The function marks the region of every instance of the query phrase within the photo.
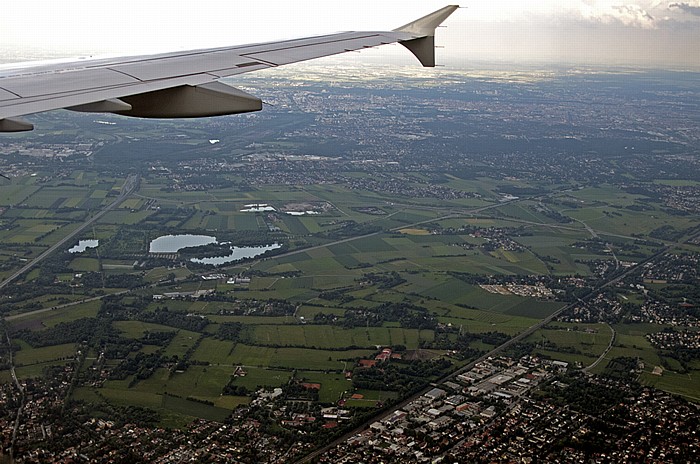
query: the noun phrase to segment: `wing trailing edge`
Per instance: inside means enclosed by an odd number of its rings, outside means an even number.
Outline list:
[[[64,108],[84,112],[105,112],[137,117],[158,118],[188,118],[242,113],[262,110],[262,102],[256,97],[216,81],[223,78],[254,71],[392,43],[400,43],[413,53],[425,67],[435,67],[434,37],[436,28],[460,7],[450,5],[392,31],[349,32],[275,42],[153,55],[96,60],[85,60],[48,64],[38,67],[25,64],[13,65],[7,69],[0,68],[0,132],[32,131],[34,125],[20,118],[25,115]]]

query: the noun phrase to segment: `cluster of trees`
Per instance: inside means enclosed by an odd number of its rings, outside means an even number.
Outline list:
[[[286,300],[272,299],[263,300],[251,299],[240,299],[228,295],[216,293],[207,300],[212,301],[221,301],[234,303],[235,304],[219,311],[220,315],[238,315],[274,317],[290,315],[294,314],[296,307],[294,304]]]
[[[551,288],[562,288],[567,284],[559,283],[560,277],[555,277],[543,275],[501,275],[493,276],[451,271],[447,271],[449,275],[466,283],[471,285],[494,284],[505,284],[512,283],[522,285],[534,285],[543,284]],[[475,309],[474,307],[468,306],[463,306],[466,308]]]
[[[99,436],[90,420],[96,417],[103,417],[115,422],[116,427],[121,427],[127,423],[145,427],[153,427],[159,422],[160,418],[159,414],[153,410],[137,406],[121,406],[109,403],[96,389],[95,394],[104,400],[88,404],[81,401],[70,400],[65,409],[57,408],[47,414],[48,417],[57,416],[49,422],[58,426],[50,440],[43,441],[43,445],[51,452],[59,453],[88,440],[98,441]],[[113,447],[113,454],[111,458],[118,462],[141,462],[144,458],[129,447]]]
[[[676,241],[683,237],[687,232],[683,230],[678,230],[668,224],[666,224],[651,231],[649,234],[650,237],[660,240],[672,241]]]
[[[608,377],[627,380],[634,380],[638,375],[636,372],[638,368],[638,359],[633,357],[615,357],[609,361],[606,367],[605,374]]]
[[[559,212],[543,205],[543,207],[532,207],[535,211],[557,222],[557,223],[566,224],[573,222],[573,219],[566,215],[562,214]]]
[[[135,356],[124,358],[120,364],[111,370],[109,377],[112,380],[123,380],[132,374],[134,377],[130,385],[130,387],[142,380],[148,379],[164,362],[163,356],[159,353],[146,354],[139,351]]]
[[[192,258],[198,258],[221,257],[231,255],[231,245],[228,243],[212,243],[210,244],[183,248],[178,251],[180,258],[183,259],[188,260]]]
[[[319,399],[319,391],[314,388],[308,388],[304,386],[304,379],[294,379],[283,386],[284,399],[289,400],[308,401],[317,402]]]
[[[84,342],[86,343],[92,340],[97,334],[118,335],[114,329],[112,329],[108,322],[97,318],[83,318],[68,322],[62,322],[51,328],[40,331],[30,331],[25,329],[17,333],[16,337],[25,341],[34,347],[40,347],[57,345],[69,343]]]
[[[153,332],[146,330],[143,335],[141,341],[143,344],[160,346],[164,347],[168,345],[176,335],[176,331],[155,331]]]
[[[100,346],[104,353],[106,359],[121,359],[127,357],[133,352],[138,352],[143,346],[140,342],[136,340],[115,335],[115,336],[103,340],[96,338],[95,346]]]
[[[251,393],[245,386],[237,385],[235,383],[235,378],[232,378],[230,382],[224,387],[222,394],[232,396],[247,396]]]
[[[239,322],[227,322],[220,324],[217,333],[217,337],[221,340],[228,340],[236,342],[239,340],[240,335],[243,328],[243,324]]]
[[[478,341],[495,346],[499,346],[511,338],[506,334],[494,331],[483,333],[477,333],[463,332],[455,340],[450,338],[447,331],[437,332],[433,341],[422,341],[422,347],[431,349],[452,350],[457,352],[457,358],[462,359],[474,359],[483,354],[482,350],[476,349],[470,346],[473,342]]]
[[[354,221],[345,221],[342,226],[324,233],[316,234],[320,237],[335,240],[351,237],[355,237],[375,233],[381,231],[381,227],[375,225],[363,223],[358,223]]]
[[[655,298],[670,305],[677,306],[676,311],[680,314],[687,314],[695,317],[700,318],[700,291],[700,286],[697,281],[694,283],[677,283],[671,284],[658,288],[650,288],[649,293]],[[677,305],[685,303],[682,307]]]
[[[187,401],[191,401],[195,402],[209,406],[214,406],[214,402],[210,400],[203,399],[192,396],[188,396],[186,399]]]
[[[553,403],[562,407],[568,406],[570,408],[587,414],[596,415],[602,414],[629,398],[635,398],[640,392],[642,387],[637,383],[627,382],[625,387],[621,388],[616,381],[589,381],[582,372],[572,371],[560,380],[568,386],[563,388],[548,384],[542,387],[542,391],[548,396]],[[624,366],[626,361],[622,360]]]
[[[349,287],[351,288],[328,290],[329,291],[324,291],[319,294],[319,298],[324,299],[330,301],[338,301],[342,304],[344,303],[348,303],[354,300],[355,297],[347,293],[356,289],[353,287]]]
[[[137,340],[122,337],[120,332],[111,326],[111,319],[102,317],[95,318],[82,318],[74,321],[61,323],[41,331],[35,331],[23,330],[14,335],[35,347],[41,347],[72,343],[82,343],[104,352],[106,359],[121,359],[127,357],[131,353],[139,351],[144,343],[153,344],[167,344],[168,337],[172,338],[173,334],[157,332],[145,335],[143,340]]]
[[[203,316],[193,315],[189,315],[179,312],[171,311],[166,307],[160,307],[152,312],[142,312],[136,315],[136,319],[145,322],[159,324],[196,332],[201,332],[211,321],[207,318]]]
[[[680,346],[676,346],[670,349],[659,350],[660,357],[665,368],[670,370],[674,370],[683,374],[689,372],[693,368],[689,365],[700,358],[700,348],[695,348]],[[677,360],[681,367],[680,369],[674,366],[675,369],[671,367],[665,357],[667,356],[676,360]],[[668,333],[676,333],[677,331],[672,328],[668,327],[662,331]]]
[[[148,250],[148,233],[142,228],[137,229],[128,227],[120,227],[117,231],[114,236],[106,240],[100,240],[99,250],[101,258],[112,259],[119,259],[125,256],[133,256],[133,254],[141,254]],[[177,218],[183,215],[178,215]]]
[[[370,283],[374,285],[377,285],[378,289],[389,289],[397,286],[402,284],[406,282],[397,271],[392,271],[387,273],[369,273],[363,274],[362,280]]]
[[[302,271],[295,270],[291,271],[273,272],[269,272],[258,269],[251,269],[247,270],[245,274],[250,277],[255,277],[253,276],[262,277],[284,277],[286,278],[299,277],[303,275]]]
[[[377,327],[382,326],[384,322],[400,322],[402,328],[425,329],[435,329],[438,323],[434,316],[425,308],[420,306],[405,302],[394,303],[390,302],[386,302],[374,308],[357,308],[347,309],[343,319],[334,321],[336,323],[340,323],[344,327],[349,328],[365,326],[370,326]]]
[[[83,273],[80,281],[86,288],[126,288],[130,289],[141,286],[145,284],[144,280],[140,274],[128,274],[124,273],[116,274],[105,274],[98,272]]]
[[[331,325],[338,324],[340,320],[339,316],[333,314],[329,314],[321,312],[316,314],[315,314],[313,319],[313,323],[319,325]]]
[[[146,296],[140,297],[107,296],[102,299],[102,303],[100,308],[99,315],[102,317],[119,320],[129,319],[130,317],[143,311],[147,308],[152,301],[152,299]]]
[[[56,282],[56,275],[63,273],[72,273],[72,270],[67,268],[63,258],[58,255],[52,255],[42,262],[39,268],[39,275],[31,282],[6,286],[3,290],[3,300],[6,301],[0,308],[3,312],[11,310],[13,306],[24,301],[36,298],[46,294],[71,294],[72,290],[68,283]]]
[[[442,375],[452,366],[450,360],[440,358],[435,360],[423,361],[396,361],[369,368],[356,368],[353,372],[353,387],[359,389],[380,390],[397,392],[402,396],[407,395],[425,386],[429,381]]]

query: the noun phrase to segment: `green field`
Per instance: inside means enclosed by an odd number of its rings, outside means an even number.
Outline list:
[[[373,354],[374,350],[363,350],[327,351],[316,349],[288,348],[272,348],[237,344],[230,357],[235,363],[252,366],[263,367],[275,367],[293,369],[322,370],[340,370],[353,365],[355,359]]]
[[[116,321],[112,323],[113,327],[120,331],[125,337],[138,339],[142,338],[145,332],[170,332],[178,330],[168,326],[137,321]]]
[[[664,371],[662,375],[654,375],[649,372],[645,372],[641,375],[640,380],[643,384],[676,394],[696,403],[700,403],[700,369],[684,374],[668,371]]]
[[[236,377],[232,384],[244,387],[251,391],[255,391],[259,388],[263,387],[268,388],[278,387],[287,383],[291,377],[292,372],[283,370],[252,367],[245,366],[246,375],[242,377]]]
[[[323,403],[336,403],[343,396],[345,392],[352,390],[352,383],[344,377],[343,373],[337,373],[329,374],[304,371],[299,371],[296,378],[304,382],[321,384],[321,388],[319,392],[319,401]]]
[[[192,356],[192,360],[207,361],[215,365],[233,365],[237,360],[230,354],[233,351],[234,343],[230,341],[222,341],[209,338],[204,338],[197,349]]]
[[[89,272],[95,272],[99,271],[99,262],[97,259],[89,258],[76,258],[69,264],[70,268],[76,271]]]
[[[196,342],[200,336],[198,333],[184,330],[178,330],[177,333],[163,353],[167,356],[177,356],[181,358]]]
[[[15,365],[19,367],[45,363],[51,361],[63,361],[72,358],[76,351],[76,343],[70,343],[66,344],[37,348],[32,348],[23,343],[22,349],[15,354]]]
[[[438,299],[454,304],[460,304],[490,312],[530,318],[542,318],[552,313],[563,306],[562,303],[540,300],[512,295],[503,295],[490,293],[477,286],[467,284],[456,278],[447,277],[438,284],[421,291],[421,295]],[[451,310],[450,315],[454,315]]]
[[[605,351],[609,344],[612,334],[608,326],[603,324],[565,324],[557,323],[557,328],[546,328],[538,330],[524,341],[537,345],[536,352],[547,356],[574,364],[579,363],[583,367],[590,365]]]
[[[15,319],[10,323],[14,327],[30,328],[32,330],[39,330],[46,327],[52,327],[63,322],[67,322],[86,317],[96,317],[101,303],[98,301],[91,301],[83,303],[79,303],[37,314],[25,316]]]
[[[248,328],[248,342],[266,346],[287,346],[325,349],[330,348],[357,347],[387,346],[395,344],[402,344],[411,349],[417,348],[419,340],[432,340],[434,336],[433,332],[429,330],[419,331],[415,329],[396,329],[380,327],[345,329],[332,326],[263,326],[259,325]]]
[[[99,238],[100,246],[81,255],[64,252],[69,244],[21,278],[23,287],[0,298],[5,315],[29,314],[7,322],[12,332],[50,333],[59,324],[97,316],[114,330],[99,343],[117,340],[128,348],[118,355],[130,359],[144,354],[163,357],[150,378],[107,380],[100,389],[77,385],[72,398],[90,402],[151,408],[160,414],[162,426],[181,427],[196,418],[224,421],[233,409],[251,401],[251,396],[222,395],[230,387],[244,387],[248,392],[292,385],[289,380],[319,384],[319,402],[330,405],[345,397],[349,408],[373,408],[397,394],[379,390],[356,390],[343,373],[354,368],[358,358],[371,358],[378,348],[399,345],[441,357],[460,333],[516,335],[564,306],[560,301],[490,293],[472,282],[530,276],[591,276],[595,268],[589,261],[641,260],[655,252],[654,244],[639,242],[655,229],[668,225],[680,232],[698,224],[693,214],[677,214],[663,207],[661,200],[630,193],[610,183],[583,186],[559,179],[541,186],[525,177],[499,175],[493,178],[395,165],[376,174],[345,160],[337,177],[316,186],[268,177],[250,179],[241,168],[252,150],[243,139],[207,158],[191,157],[208,136],[200,126],[181,130],[184,154],[169,150],[167,168],[145,151],[143,165],[119,166],[118,174],[74,168],[19,177],[0,187],[0,278],[8,276],[80,226],[119,194],[125,168],[141,174],[139,190],[75,238]],[[652,347],[645,335],[665,328],[655,324],[615,324],[616,337],[611,349],[591,373],[602,375],[615,357],[633,357],[644,364],[639,381],[700,402],[700,361],[683,364]],[[252,243],[263,237],[286,244],[285,253],[213,269],[146,253],[149,241],[161,234],[204,234]],[[552,323],[523,340],[536,354],[569,362],[576,368],[590,366],[605,352],[612,337],[608,325]],[[17,336],[15,361],[19,378],[36,377],[76,356],[76,342],[34,349]],[[666,286],[647,285],[643,290],[628,286],[616,291],[620,302],[641,305],[650,294],[667,290]],[[283,138],[260,149],[260,153],[309,149],[296,141],[292,125]],[[294,201],[328,206],[321,215],[291,216],[280,210]],[[135,291],[117,297],[104,298],[103,280],[122,276]],[[153,300],[153,294],[213,289],[217,292],[195,302],[188,298]],[[477,193],[479,197],[441,199],[430,190],[441,188]],[[174,332],[170,343],[142,345],[146,332]],[[104,345],[89,346],[81,375],[97,363]],[[244,203],[274,204],[278,213],[242,213]],[[522,195],[518,201],[501,202],[508,187],[540,192]],[[697,187],[696,181],[666,179],[653,182],[659,186]],[[174,319],[160,319],[161,324],[142,322],[165,306]],[[483,351],[494,348],[475,336],[468,346]],[[250,284],[226,284],[227,278],[242,275],[252,278]],[[226,323],[241,323],[241,333],[225,334]],[[230,173],[207,172],[215,166],[236,165]],[[200,278],[211,272],[227,274],[217,281]],[[130,137],[148,139],[152,132],[142,129]],[[415,314],[425,315],[430,325],[415,324]],[[397,307],[409,313],[380,318]],[[0,382],[11,382],[8,370],[0,371]],[[125,360],[108,357],[106,366],[116,366]],[[201,315],[211,322],[204,327],[194,324]],[[399,194],[398,184],[418,194]],[[479,169],[493,169],[486,161],[477,163]],[[661,375],[651,374],[656,366],[666,367]],[[364,397],[348,400],[354,392]],[[233,377],[238,368],[246,375]],[[436,327],[429,331],[410,327]]]
[[[376,407],[378,401],[386,402],[388,400],[397,398],[397,393],[389,391],[370,390],[359,389],[350,393],[359,395],[363,398],[350,398],[350,395],[346,395],[347,400],[346,401],[345,406],[351,408],[372,408]]]

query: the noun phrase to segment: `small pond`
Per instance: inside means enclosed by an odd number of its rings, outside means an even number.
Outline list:
[[[70,253],[80,253],[84,252],[87,248],[96,248],[99,244],[99,240],[93,239],[87,240],[80,240],[77,245],[74,246],[67,251]]]

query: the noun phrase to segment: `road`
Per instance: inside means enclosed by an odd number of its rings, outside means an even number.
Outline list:
[[[672,246],[668,246],[645,260],[600,284],[578,300],[563,307],[553,313],[507,341],[464,366],[448,374],[409,397],[379,414],[372,417],[344,435],[323,447],[296,461],[296,464],[309,463],[317,457],[366,429],[371,423],[381,420],[426,393],[431,389],[460,374],[471,370],[476,364],[496,355],[525,339],[548,324],[558,316],[566,311],[598,294],[601,290],[617,283],[624,278],[646,264],[654,261],[665,254]],[[609,345],[608,351],[614,342],[614,336]]]
[[[448,379],[471,369],[478,363],[489,357],[496,355],[528,337],[533,333],[545,326],[561,314],[579,303],[575,302],[563,307],[509,340],[468,364],[438,380],[433,384],[428,386],[359,426],[328,445],[308,455],[297,462],[308,462],[333,447],[365,429],[368,424],[389,415],[425,393],[435,385],[443,383]],[[73,232],[54,245],[0,284],[0,289],[39,263],[48,256],[120,204],[131,194],[138,185],[138,176],[129,176],[126,181],[118,197],[113,202],[89,219]],[[354,241],[384,233],[384,230],[356,237],[351,237],[320,245],[292,251],[272,257],[267,259],[276,259],[327,247],[332,245]],[[671,247],[665,247],[662,251],[595,288],[587,295],[583,297],[584,300],[606,287],[614,284],[641,266],[656,259],[667,251]],[[391,230],[396,230],[459,216],[478,213],[507,204],[501,203],[483,207],[460,213],[455,212],[409,225],[404,225]],[[6,318],[10,320],[52,310],[54,308],[48,308],[12,316]],[[516,222],[562,228],[567,227],[548,224],[543,224],[520,220]],[[609,351],[614,341],[614,334],[608,348],[602,357]],[[80,303],[88,300],[63,305],[62,307]],[[590,369],[603,358],[599,358]],[[103,298],[104,296],[89,299],[89,300]]]
[[[608,324],[608,326],[611,332],[611,339],[608,346],[604,351],[592,364],[582,370],[586,372],[589,372],[596,367],[599,363],[603,361],[609,352],[612,348],[616,338],[616,332],[612,326]]]
[[[69,307],[83,304],[88,302],[100,300],[108,296],[113,296],[126,294],[131,292],[131,290],[123,290],[123,291],[101,295],[67,303],[46,308],[39,309],[27,312],[11,315],[4,318],[7,321],[12,321],[33,316],[40,314],[57,310]]]
[[[38,264],[75,237],[98,220],[105,214],[119,205],[133,192],[138,185],[139,176],[135,175],[130,175],[126,180],[120,191],[119,195],[115,200],[90,218],[75,230],[42,253],[19,270],[5,279],[0,285],[1,289]],[[17,378],[14,365],[12,353],[12,349],[10,347],[9,354],[10,367],[13,381],[20,392],[21,401],[17,411],[11,440],[10,451],[11,458],[14,452],[14,446],[21,421],[25,398],[24,390]],[[8,320],[26,316],[27,313],[8,317]],[[53,308],[41,309],[33,312],[33,314],[52,310]],[[11,340],[7,331],[5,335],[7,339],[8,346],[11,347]]]
[[[590,233],[593,239],[595,239],[599,238],[599,237],[596,231],[589,226],[589,225],[582,221],[578,219],[573,219],[577,222],[578,222],[584,226],[586,230]]]
[[[16,375],[13,353],[9,332],[6,329],[5,336],[7,341],[9,356],[9,361],[12,379],[16,387],[20,393],[20,404],[17,410],[9,449],[10,453],[10,459],[14,458],[14,451],[18,430],[21,423],[21,418],[25,402],[25,392]]]
[[[0,283],[0,290],[23,274],[31,269],[74,238],[111,210],[115,208],[125,200],[135,189],[138,185],[139,175],[130,175],[126,180],[120,191],[119,195],[113,202],[91,217],[75,230],[67,235],[27,264]]]

